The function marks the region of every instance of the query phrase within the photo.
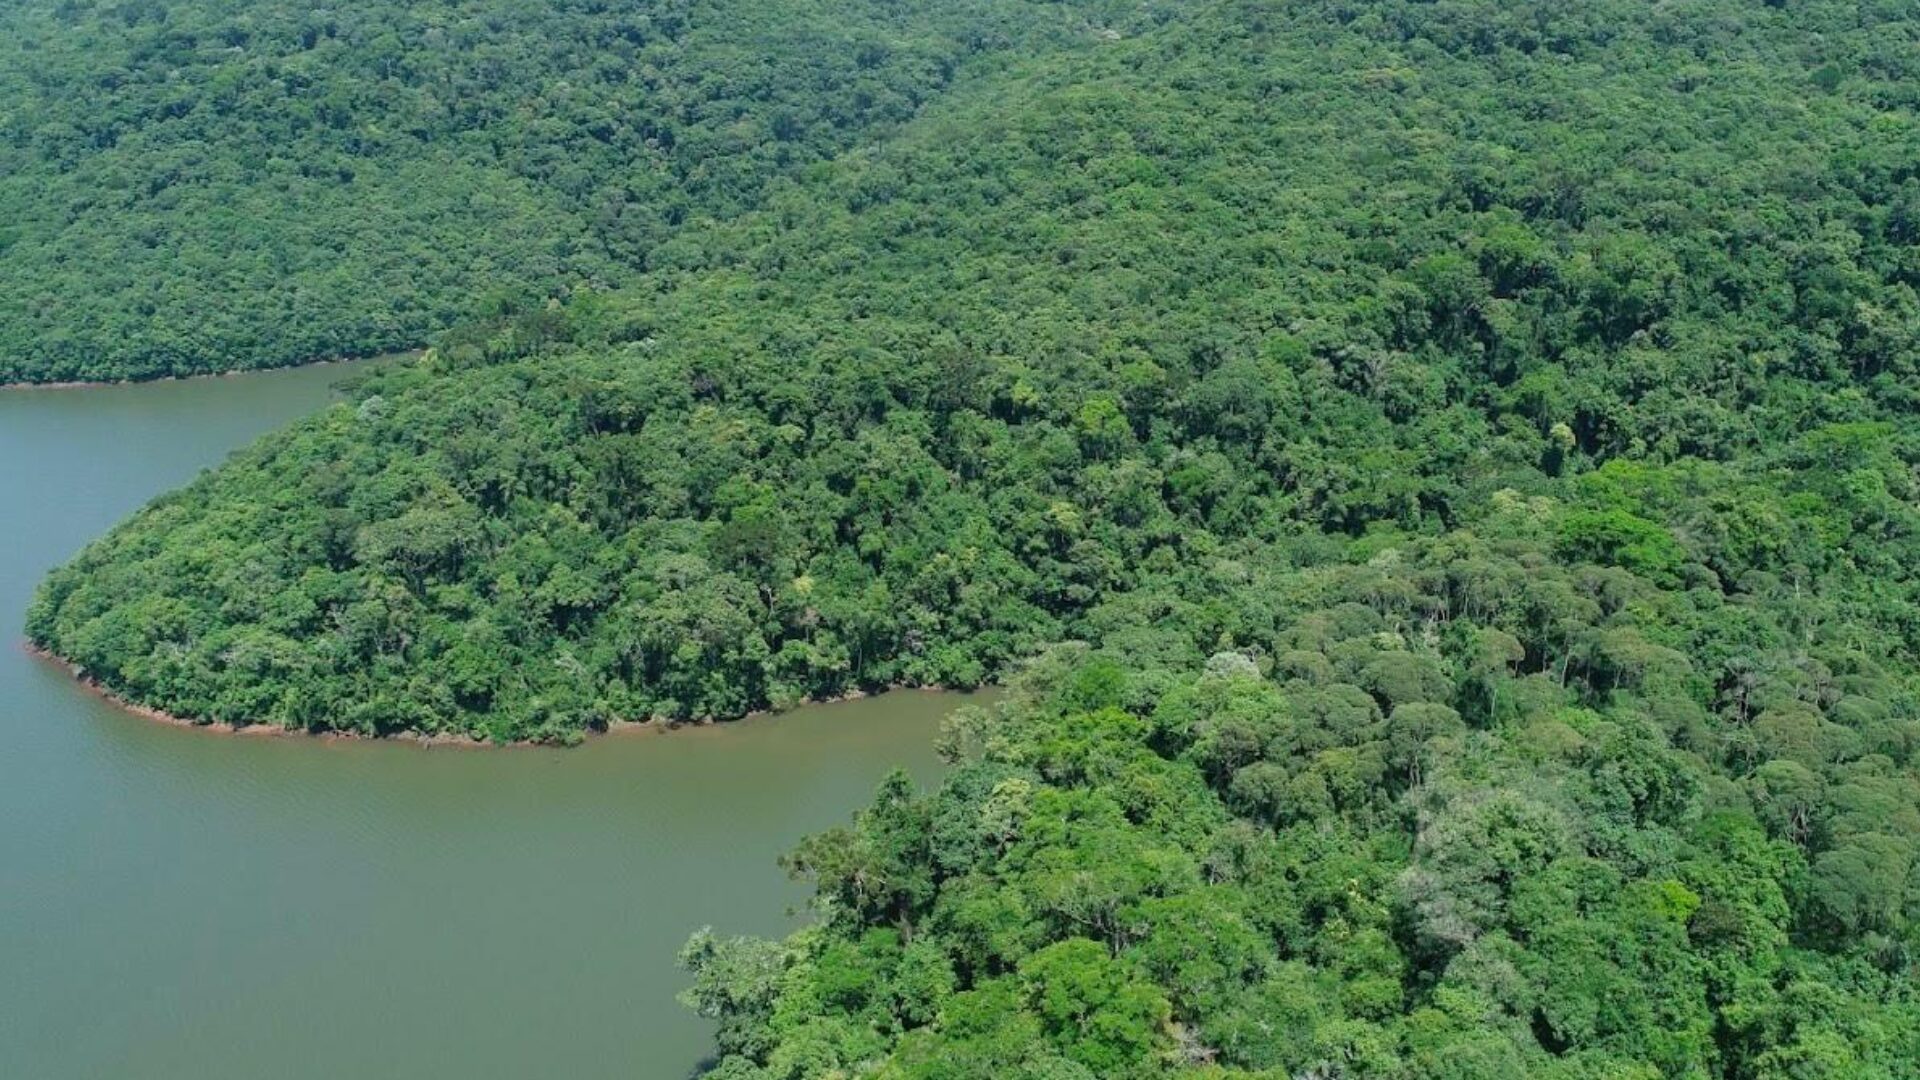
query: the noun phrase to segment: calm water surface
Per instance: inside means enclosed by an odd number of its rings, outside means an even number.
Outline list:
[[[773,862],[804,833],[843,820],[894,763],[933,778],[932,733],[954,698],[909,692],[715,728],[599,739],[576,751],[481,751],[206,734],[129,718],[16,648],[25,606],[38,577],[125,514],[269,428],[322,406],[346,368],[334,366],[249,376],[98,389],[0,393],[0,1027],[0,1078],[503,1077],[686,1077],[707,1050],[710,1030],[673,1001],[682,981],[671,958],[690,930],[709,923],[727,932],[780,933],[804,895]]]

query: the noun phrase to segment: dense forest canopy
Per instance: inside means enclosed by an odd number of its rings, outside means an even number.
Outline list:
[[[1076,23],[1083,32],[999,52],[869,140],[766,171],[733,208],[674,223],[619,286],[502,295],[405,364],[145,510],[50,578],[29,616],[30,636],[127,698],[202,721],[566,741],[618,719],[704,719],[885,685],[1015,683],[1013,700],[954,723],[952,779],[924,797],[895,777],[853,825],[807,842],[792,867],[818,884],[822,922],[784,943],[697,936],[686,951],[695,1006],[720,1021],[722,1077],[1230,1076],[1901,1077],[1920,1059],[1913,949],[1920,944],[1920,245],[1920,24],[1903,5],[1705,0],[1677,5],[1214,1]],[[1020,15],[1063,26],[1069,8]]]
[[[532,4],[505,0],[354,0],[325,6],[269,0],[0,3],[0,381],[140,378],[258,367],[411,348],[504,292],[551,296],[625,280],[687,219],[727,216],[754,204],[773,179],[871,139],[978,66],[1084,37],[1119,4],[1033,5],[1022,0],[758,2],[734,0]]]

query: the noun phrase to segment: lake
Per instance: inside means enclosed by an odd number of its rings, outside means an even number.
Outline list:
[[[40,576],[125,515],[268,429],[323,406],[351,364],[133,386],[0,392],[0,824],[0,1076],[25,1078],[558,1077],[685,1078],[708,1050],[711,1028],[673,1000],[683,981],[673,954],[694,928],[769,934],[787,931],[806,893],[774,864],[803,834],[845,820],[896,763],[928,782],[938,774],[931,738],[955,696],[908,692],[707,728],[599,738],[576,750],[478,750],[216,734],[139,720],[85,692],[60,669],[19,649],[25,607]]]

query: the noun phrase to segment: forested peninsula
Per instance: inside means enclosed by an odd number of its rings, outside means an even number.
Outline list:
[[[1920,1057],[1920,576],[1920,21],[1903,5],[1817,0],[1554,4],[1213,0],[1198,3],[997,5],[998,35],[961,36],[978,55],[880,125],[835,121],[800,161],[746,154],[734,202],[657,225],[603,277],[498,292],[435,337],[425,357],[360,379],[348,401],[263,441],[142,511],[47,579],[27,633],[125,699],[204,722],[562,742],[622,720],[719,718],[890,685],[1011,685],[1005,704],[960,712],[944,740],[955,769],[932,794],[894,776],[850,826],[807,841],[790,866],[817,886],[819,922],[783,942],[700,934],[686,948],[691,1004],[720,1023],[715,1077],[1868,1077],[1912,1077]],[[913,5],[872,18],[902,35],[949,16]]]

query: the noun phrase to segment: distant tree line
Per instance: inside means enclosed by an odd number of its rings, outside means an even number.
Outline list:
[[[341,5],[217,0],[165,3],[67,1],[0,6],[0,382],[136,379],[380,354],[418,346],[499,292],[553,295],[625,281],[687,220],[727,216],[758,203],[770,185],[903,122],[977,63],[995,64],[1080,33],[1070,15],[1047,16],[1013,0],[791,3],[677,0],[638,4],[359,0]]]

